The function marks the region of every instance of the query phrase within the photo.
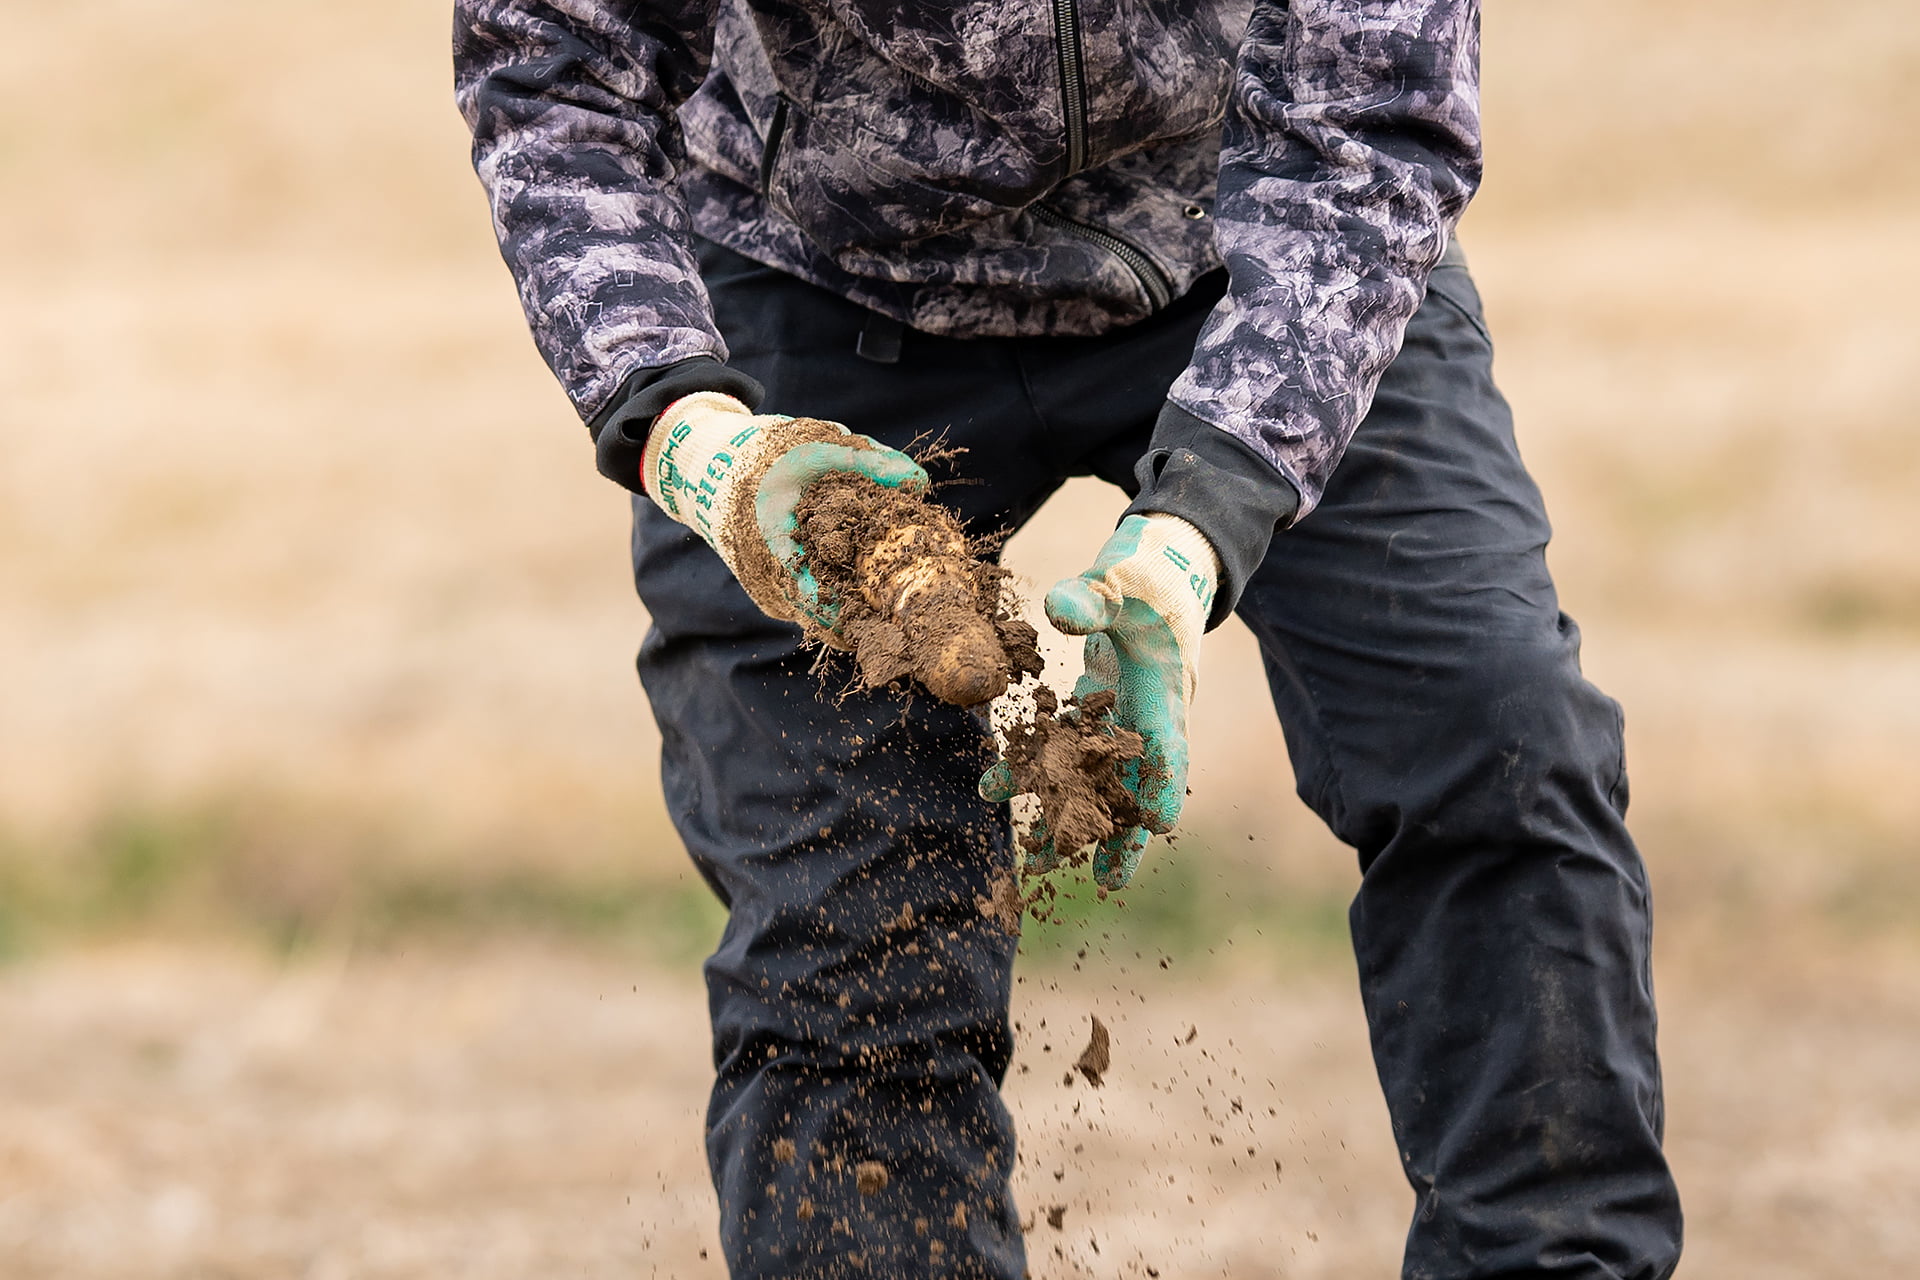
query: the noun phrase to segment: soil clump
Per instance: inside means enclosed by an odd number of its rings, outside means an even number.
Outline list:
[[[1111,718],[1117,695],[1111,690],[1100,690],[1081,698],[1070,698],[1063,712],[1053,691],[1042,685],[1035,693],[1035,715],[1029,720],[1017,723],[1008,730],[1006,756],[1018,791],[1038,796],[1042,819],[1029,833],[1023,852],[1036,855],[1049,840],[1065,857],[1141,825],[1145,816],[1123,781],[1121,766],[1142,756],[1144,745],[1139,733],[1115,725]]]
[[[1090,1040],[1074,1064],[1076,1070],[1080,1072],[1091,1085],[1097,1088],[1102,1085],[1104,1076],[1111,1066],[1111,1039],[1109,1031],[1097,1016],[1089,1015],[1091,1026]]]

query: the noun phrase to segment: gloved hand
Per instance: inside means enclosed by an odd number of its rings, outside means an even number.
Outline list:
[[[1145,823],[1096,847],[1093,864],[1095,881],[1109,890],[1126,886],[1136,870],[1150,833],[1171,831],[1182,811],[1188,776],[1187,708],[1195,691],[1198,643],[1211,609],[1219,575],[1218,555],[1201,532],[1185,519],[1162,513],[1127,517],[1104,546],[1091,569],[1057,584],[1045,597],[1045,613],[1056,628],[1069,635],[1086,635],[1085,672],[1074,690],[1079,698],[1103,689],[1115,692],[1114,723],[1141,734],[1145,753],[1123,767],[1123,780],[1146,816]],[[1012,775],[1003,762],[989,769],[980,786],[984,797],[997,802],[1012,798]],[[1028,871],[1046,872],[1074,850],[1057,850],[1048,839],[1027,862]]]
[[[766,614],[785,621],[810,622],[835,639],[838,609],[822,598],[811,570],[802,565],[797,538],[797,506],[811,483],[832,472],[853,472],[888,487],[923,493],[930,485],[926,472],[908,456],[837,423],[775,415],[755,415],[731,395],[700,391],[672,402],[656,419],[649,434],[642,462],[644,490],[670,517],[692,529],[714,548],[754,601]]]

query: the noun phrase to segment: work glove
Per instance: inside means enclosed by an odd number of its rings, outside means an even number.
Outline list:
[[[1106,889],[1123,888],[1133,877],[1150,833],[1165,833],[1175,826],[1185,799],[1189,767],[1186,713],[1195,691],[1198,644],[1211,610],[1220,570],[1217,554],[1203,534],[1188,521],[1166,513],[1128,516],[1104,545],[1091,569],[1055,584],[1043,601],[1047,617],[1062,633],[1086,636],[1084,671],[1073,692],[1078,700],[1103,690],[1114,692],[1113,723],[1141,734],[1144,754],[1122,766],[1122,779],[1145,817],[1144,823],[1095,847],[1093,869],[1096,882]],[[1015,785],[1005,761],[993,765],[982,778],[981,794],[993,802],[1011,799]],[[1027,871],[1047,872],[1076,850],[1056,849],[1044,831],[1035,831],[1041,846],[1026,859]]]
[[[670,517],[693,530],[717,552],[757,606],[775,619],[813,625],[829,640],[838,640],[838,609],[831,599],[824,600],[797,542],[799,501],[809,486],[826,474],[849,471],[888,488],[924,493],[930,485],[927,473],[907,455],[836,423],[774,415],[756,415],[738,400],[720,392],[698,392],[674,401],[654,420],[642,458],[644,492]]]

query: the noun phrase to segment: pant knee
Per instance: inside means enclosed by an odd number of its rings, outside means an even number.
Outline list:
[[[1625,811],[1626,792],[1621,711],[1617,704],[1583,678],[1570,622],[1546,636],[1480,637],[1444,669],[1422,671],[1410,694],[1382,711],[1374,741],[1353,752],[1337,779],[1342,832],[1369,857],[1401,837],[1438,844],[1563,843],[1598,825],[1617,825]]]
[[[737,897],[723,942],[706,964],[718,1057],[750,1068],[775,1059],[805,1061],[825,1069],[843,1066],[945,1070],[947,1061],[977,1061],[998,1080],[1012,1052],[1007,1020],[1015,941],[981,911],[995,865],[1012,856],[996,842],[959,839],[935,841],[930,833],[923,841],[909,837],[876,850],[840,848],[815,850],[807,884],[793,884],[782,899]]]

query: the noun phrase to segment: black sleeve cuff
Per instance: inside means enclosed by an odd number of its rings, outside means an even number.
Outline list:
[[[647,434],[655,417],[676,399],[702,390],[729,394],[755,410],[766,395],[762,386],[753,378],[710,357],[698,355],[667,366],[638,369],[625,380],[611,402],[587,424],[595,445],[599,472],[635,493],[643,492],[642,463]]]
[[[1276,529],[1291,520],[1299,506],[1299,493],[1283,474],[1238,438],[1169,402],[1159,414],[1148,452],[1134,470],[1141,489],[1123,516],[1158,512],[1178,516],[1196,526],[1213,546],[1222,566],[1208,630],[1215,628],[1232,613],[1250,577],[1263,561]]]

